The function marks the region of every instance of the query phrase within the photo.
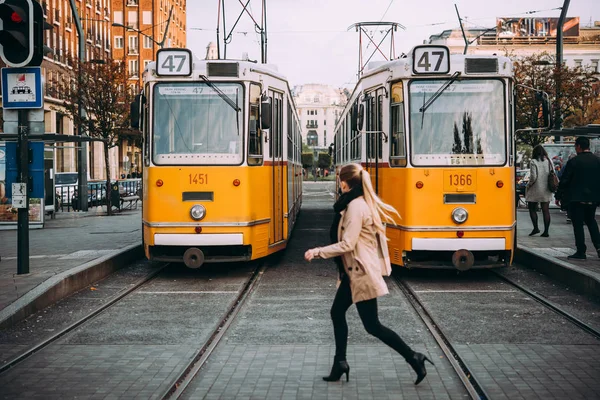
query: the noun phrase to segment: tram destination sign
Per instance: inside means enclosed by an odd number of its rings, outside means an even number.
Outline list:
[[[156,72],[158,76],[190,76],[192,73],[192,52],[188,49],[177,49],[170,48],[166,49],[160,49],[157,51]]]
[[[450,59],[449,50],[447,46],[424,45],[422,46],[416,46],[413,50],[413,74],[448,74],[450,70]]]

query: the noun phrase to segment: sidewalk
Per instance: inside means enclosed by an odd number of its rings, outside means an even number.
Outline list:
[[[17,230],[0,230],[0,327],[26,317],[32,313],[102,278],[131,260],[142,257],[141,240],[141,208],[121,212],[109,217],[103,213],[92,210],[88,212],[58,212],[55,219],[47,219],[43,229],[33,229],[29,231],[30,243],[29,247],[30,259],[29,274],[17,275]]]
[[[549,237],[542,237],[538,234],[534,236],[528,236],[533,228],[527,209],[519,209],[517,215],[517,250],[515,262],[534,265],[536,269],[556,279],[566,283],[591,296],[600,297],[600,261],[595,248],[590,239],[589,232],[584,225],[587,249],[587,260],[583,261],[570,260],[566,257],[576,252],[573,229],[572,225],[566,222],[566,214],[556,209],[551,209],[551,222],[549,232]],[[540,227],[543,231],[543,222],[541,212],[537,212]],[[596,219],[600,222],[600,217],[597,212]]]

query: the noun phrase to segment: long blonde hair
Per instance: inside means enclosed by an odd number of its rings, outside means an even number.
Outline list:
[[[358,164],[354,163],[345,165],[340,170],[339,177],[341,181],[346,182],[351,189],[359,185],[362,185],[364,199],[370,209],[376,226],[379,231],[384,233],[385,229],[383,225],[383,220],[392,223],[396,223],[391,214],[395,214],[401,219],[400,215],[394,207],[383,202],[376,194],[371,183],[370,174]]]

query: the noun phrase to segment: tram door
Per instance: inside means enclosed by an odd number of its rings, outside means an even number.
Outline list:
[[[272,185],[273,191],[272,204],[270,244],[276,243],[284,239],[284,196],[284,180],[283,149],[283,96],[279,93],[271,92],[271,99],[273,118],[271,129],[271,155],[273,160],[272,169]]]
[[[383,88],[380,88],[368,95],[365,100],[366,104],[366,133],[365,137],[366,143],[366,169],[370,175],[374,189],[379,195],[379,185],[380,165],[382,158],[382,110],[384,94]]]

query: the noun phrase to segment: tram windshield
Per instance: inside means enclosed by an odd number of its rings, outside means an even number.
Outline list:
[[[184,164],[195,165],[239,165],[243,159],[243,105],[244,93],[242,84],[212,82],[210,85],[204,82],[174,82],[157,84],[154,88],[153,103],[153,159],[155,164],[162,165]],[[230,101],[226,101],[223,96],[227,97]]]
[[[422,112],[423,107],[434,94],[445,84],[448,80],[416,80],[411,82],[409,87],[410,105],[410,114],[411,160],[413,165],[420,166],[454,165],[458,166],[489,165],[503,165],[506,161],[506,128],[504,86],[501,80],[475,79],[455,81],[449,86]]]

